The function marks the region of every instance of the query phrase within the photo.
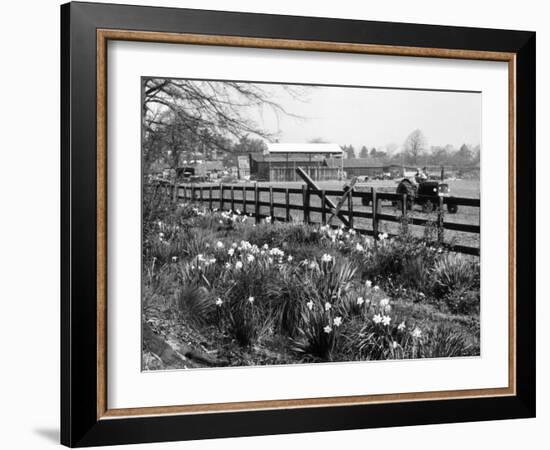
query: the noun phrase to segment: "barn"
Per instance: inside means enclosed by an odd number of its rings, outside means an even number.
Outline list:
[[[373,177],[380,174],[384,173],[384,162],[375,160],[372,158],[348,158],[350,159],[345,159],[343,163],[344,169],[348,178],[356,176],[366,176]]]
[[[404,169],[401,165],[395,164],[389,164],[386,162],[372,158],[350,158],[343,161],[344,170],[348,179],[355,176],[367,176],[372,178],[386,174],[391,174],[391,177],[402,176]]]
[[[253,153],[249,154],[250,162],[250,175],[258,180],[273,181],[301,181],[296,172],[296,168],[300,167],[314,180],[318,181],[327,180],[338,180],[343,178],[343,150],[337,144],[315,143],[300,143],[296,144],[282,143],[269,143],[265,153]]]

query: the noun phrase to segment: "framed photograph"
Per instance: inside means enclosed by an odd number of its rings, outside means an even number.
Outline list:
[[[62,220],[61,377],[61,441],[70,447],[535,417],[535,38],[533,32],[69,2],[61,7]]]

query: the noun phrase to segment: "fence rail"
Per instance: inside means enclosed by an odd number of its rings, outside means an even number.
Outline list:
[[[326,205],[330,203],[329,196],[340,197],[344,194],[344,190],[315,190],[305,185],[301,188],[287,188],[270,186],[222,184],[201,185],[187,184],[176,185],[164,182],[155,184],[174,200],[198,202],[206,205],[211,209],[226,209],[236,212],[238,208],[243,213],[254,217],[257,223],[268,216],[277,221],[290,221],[296,218],[290,213],[295,210],[301,213],[301,219],[304,223],[326,225],[334,211]],[[353,190],[348,196],[348,200],[339,212],[341,222],[347,221],[356,232],[378,238],[381,222],[389,222],[398,223],[405,227],[410,225],[421,226],[432,224],[437,228],[437,240],[444,245],[445,230],[476,234],[480,234],[480,225],[445,221],[444,207],[448,204],[480,208],[480,199],[457,197],[441,197],[434,213],[436,220],[411,216],[407,206],[407,195],[384,192],[372,188],[368,191]],[[479,256],[479,247],[453,244],[450,249],[454,251]],[[384,201],[400,205],[400,215],[384,214],[381,208]],[[354,226],[354,219],[370,219],[371,229]],[[352,200],[360,198],[362,205],[367,204],[370,211],[359,210]],[[320,214],[320,222],[311,220],[311,213]],[[291,202],[291,196],[299,196],[300,200],[296,203]],[[275,213],[275,209],[284,210],[284,217]],[[312,202],[312,197],[318,198],[317,205]],[[262,208],[268,208],[269,213],[262,213]],[[418,195],[416,200],[423,200]],[[387,233],[392,237],[396,234]],[[274,194],[279,194],[276,200]],[[330,225],[337,228],[337,224]]]

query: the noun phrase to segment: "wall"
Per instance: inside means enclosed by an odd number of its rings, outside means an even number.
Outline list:
[[[2,126],[3,174],[0,178],[2,197],[2,217],[0,231],[2,237],[0,297],[2,301],[2,320],[0,335],[3,346],[0,390],[2,425],[0,447],[39,449],[56,446],[58,434],[59,247],[59,16],[57,0],[31,0],[3,3],[0,28],[2,51],[2,105],[0,119]],[[543,324],[549,316],[549,292],[544,277],[550,270],[545,254],[549,249],[548,233],[539,233],[538,240],[538,325],[538,419],[460,424],[225,440],[139,446],[134,448],[185,449],[289,449],[371,448],[444,449],[490,448],[507,449],[547,447],[550,416],[548,378],[550,352],[544,344],[550,342],[550,328]],[[538,176],[540,192],[544,192],[545,176],[550,164],[548,127],[540,126],[548,123],[550,31],[545,2],[533,0],[489,2],[466,0],[459,2],[444,2],[433,0],[370,2],[318,0],[314,2],[283,0],[259,2],[252,0],[192,0],[152,1],[133,0],[128,3],[261,12],[424,23],[536,30],[538,50]],[[548,229],[549,215],[539,200],[538,230]]]

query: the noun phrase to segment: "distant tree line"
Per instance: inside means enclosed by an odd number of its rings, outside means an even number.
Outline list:
[[[345,145],[341,146],[344,152],[345,158],[369,158],[385,164],[394,163],[406,165],[420,166],[429,165],[445,165],[468,166],[479,165],[480,159],[480,145],[472,146],[464,142],[458,149],[449,144],[442,146],[428,146],[427,139],[421,130],[417,129],[409,134],[402,146],[400,151],[397,151],[397,145],[391,144],[383,148],[370,147],[363,145],[357,152],[353,145]]]

